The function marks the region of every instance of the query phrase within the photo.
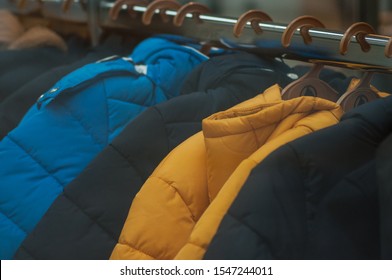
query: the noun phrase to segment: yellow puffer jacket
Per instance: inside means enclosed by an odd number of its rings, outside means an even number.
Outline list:
[[[337,104],[323,99],[312,97],[301,97],[285,101],[281,100],[280,87],[275,85],[256,97],[225,111],[213,115],[203,121],[203,131],[193,136],[174,149],[159,165],[136,196],[132,204],[118,243],[112,252],[111,259],[172,259],[176,257],[188,259],[200,259],[217,228],[221,219],[235,197],[252,168],[270,153],[284,144],[309,133],[338,123],[343,112]]]

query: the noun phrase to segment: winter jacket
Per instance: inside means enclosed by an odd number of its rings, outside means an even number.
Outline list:
[[[36,101],[39,96],[43,93],[49,91],[54,84],[66,75],[86,65],[113,55],[129,55],[132,51],[138,40],[131,38],[123,38],[122,36],[112,35],[101,44],[93,49],[89,49],[88,54],[82,56],[82,58],[70,64],[53,68],[43,73],[39,76],[25,84],[18,89],[0,103],[0,140],[13,129],[17,126],[29,109]],[[39,69],[37,69],[38,73],[39,75]]]
[[[204,55],[192,48],[179,45],[163,39],[150,38],[137,45],[131,57],[113,59],[87,65],[67,75],[51,89],[40,97],[18,126],[0,142],[0,210],[0,238],[1,258],[11,258],[22,241],[34,227],[51,204],[67,184],[71,182],[102,149],[108,145],[122,130],[126,124],[148,107],[167,100],[178,95],[182,82],[195,66],[207,59]]]
[[[65,52],[55,47],[47,46],[18,50],[6,50],[0,51],[0,103],[24,85],[40,75],[53,68],[75,62],[87,53],[87,44],[82,40],[73,38],[68,41],[69,52]]]
[[[206,259],[380,259],[379,210],[377,180],[374,160],[377,148],[381,142],[392,130],[392,98],[388,97],[361,106],[345,114],[340,123],[287,144],[273,153],[255,168],[223,220],[205,256]]]
[[[389,135],[378,148],[376,154],[376,158],[374,166],[376,170],[376,179],[379,187],[378,191],[379,207],[380,214],[379,218],[380,224],[380,253],[382,259],[392,259],[392,224],[391,220],[392,206],[392,175],[391,171],[392,165],[392,134],[390,133]]]
[[[201,130],[201,121],[213,113],[230,108],[236,104],[253,97],[262,89],[277,81],[286,85],[290,80],[287,76],[290,69],[283,63],[268,59],[263,59],[247,53],[238,54],[218,56],[205,62],[195,69],[184,84],[181,96],[148,109],[131,122],[117,138],[95,159],[87,167],[75,180],[68,185],[52,205],[37,226],[25,240],[15,255],[16,259],[108,259],[118,239],[132,201],[137,192],[163,158],[180,143]]]
[[[231,176],[241,162],[245,162],[247,166],[260,158],[264,157],[281,145],[293,139],[337,122],[342,112],[338,105],[329,101],[312,97],[302,97],[282,102],[279,86],[274,85],[261,94],[230,109],[213,115],[203,121],[203,131],[191,137],[171,152],[160,164],[148,179],[134,199],[117,245],[112,254],[111,259],[173,259],[179,251],[187,242],[190,235],[206,210],[228,203],[237,190],[223,186],[230,176],[231,182],[241,180],[248,171],[240,166],[240,174],[236,172]],[[202,229],[202,238],[209,235],[215,224],[213,220],[206,220],[213,223]],[[196,226],[195,230],[201,230]]]

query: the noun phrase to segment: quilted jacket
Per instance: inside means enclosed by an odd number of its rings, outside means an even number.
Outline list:
[[[64,187],[76,177],[97,154],[120,133],[127,123],[148,107],[167,100],[178,95],[183,81],[195,66],[208,58],[192,48],[174,43],[164,39],[150,38],[139,44],[130,57],[113,59],[87,65],[67,75],[39,98],[37,102],[28,112],[17,128],[10,132],[0,143],[0,259],[11,258],[20,244],[41,218],[51,204],[62,191]]]
[[[189,77],[182,88],[182,95],[167,102],[151,107],[126,126],[123,132],[89,164],[81,174],[65,188],[63,193],[59,196],[36,227],[25,240],[15,255],[16,259],[108,259],[117,241],[135,194],[160,162],[169,152],[186,139],[201,130],[201,121],[213,113],[230,108],[240,102],[253,97],[261,90],[278,81],[283,85],[291,81],[287,76],[291,69],[283,63],[268,59],[263,59],[247,53],[240,53],[215,57],[199,65]]]
[[[391,219],[392,207],[392,159],[392,135],[390,130],[390,133],[377,150],[375,163],[374,166],[376,170],[376,181],[379,188],[378,189],[379,208],[380,214],[379,218],[380,224],[380,254],[382,259],[392,259],[392,223]]]
[[[375,259],[391,257],[391,251],[386,255],[380,256],[380,248],[387,249],[380,238],[380,222],[379,213],[390,221],[390,213],[379,206],[379,192],[376,173],[375,155],[380,144],[392,131],[392,97],[387,97],[361,106],[345,114],[339,124],[314,133],[285,145],[273,153],[255,168],[223,220],[205,256],[205,259]],[[390,201],[388,194],[380,189],[381,201]],[[385,178],[390,177],[390,169],[384,169]],[[382,168],[389,167],[383,164]]]
[[[230,109],[213,115],[203,121],[203,131],[189,138],[175,149],[162,161],[143,186],[133,201],[118,243],[112,253],[111,259],[173,259],[186,244],[193,230],[202,235],[202,239],[192,240],[196,245],[200,240],[209,239],[219,224],[219,217],[223,216],[224,210],[234,198],[251,167],[278,147],[287,142],[318,129],[337,123],[341,115],[341,110],[338,105],[329,101],[313,97],[302,97],[282,102],[279,86],[274,85],[261,94]],[[194,258],[196,255],[183,253],[184,258]],[[197,257],[201,257],[197,251]],[[209,213],[203,214],[210,209]]]
[[[45,46],[21,50],[6,50],[0,51],[0,102],[11,96],[18,89],[43,73],[56,67],[66,65],[74,62],[82,58],[87,52],[87,44],[82,40],[76,39],[72,39],[67,43],[70,49],[68,52],[64,52],[55,47]]]

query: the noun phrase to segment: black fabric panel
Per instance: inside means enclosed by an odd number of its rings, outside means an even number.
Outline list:
[[[380,215],[380,225],[381,247],[381,255],[382,259],[392,260],[392,221],[391,217],[392,209],[392,134],[390,134],[384,141],[377,151],[376,163],[377,179],[379,186]]]
[[[378,194],[375,161],[371,160],[345,177],[337,184],[331,187],[317,208],[314,221],[310,229],[309,238],[309,242],[307,258],[312,259],[380,259],[380,252]]]
[[[48,71],[56,67],[73,63],[85,55],[88,51],[88,47],[87,42],[76,37],[72,37],[66,41],[68,47],[68,51],[64,52],[54,47],[40,47],[28,49],[16,50],[6,50],[0,51],[0,103],[24,85]]]

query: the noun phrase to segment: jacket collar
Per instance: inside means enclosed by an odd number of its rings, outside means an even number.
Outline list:
[[[285,101],[281,99],[281,92],[279,86],[276,85],[271,87],[261,94],[226,111],[215,114],[211,116],[203,121],[203,131],[207,154],[207,164],[208,184],[210,199],[213,200],[223,185],[236,168],[243,160],[248,158],[262,146],[279,136],[296,127],[299,123],[304,127],[308,127],[312,130],[317,130],[331,124],[331,118],[323,119],[312,118],[312,114],[319,111],[330,111],[336,122],[340,119],[342,112],[340,106],[333,102],[315,97],[301,97]]]

